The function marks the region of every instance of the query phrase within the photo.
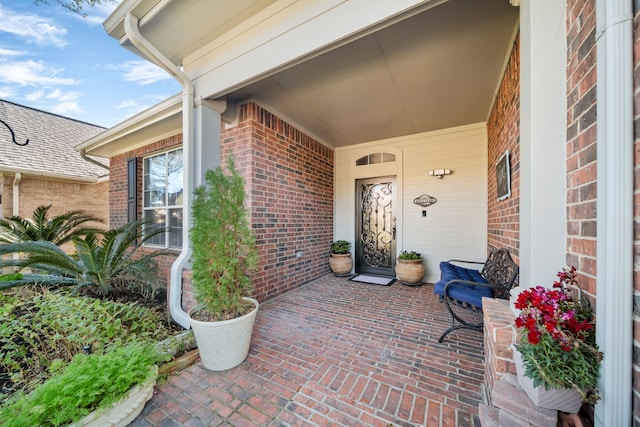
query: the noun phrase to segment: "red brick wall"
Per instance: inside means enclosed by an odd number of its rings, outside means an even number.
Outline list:
[[[520,103],[519,36],[515,41],[503,78],[487,123],[488,141],[488,247],[489,251],[495,248],[502,247],[509,249],[515,261],[519,263],[519,231],[520,179],[520,129],[519,125]],[[505,150],[509,150],[509,154],[511,169],[511,197],[500,201],[497,198],[496,163]]]
[[[249,102],[241,106],[239,125],[223,133],[222,157],[232,152],[236,159],[236,165],[244,174],[248,182],[250,197],[251,220],[259,251],[259,264],[252,278],[255,288],[255,296],[262,301],[269,299],[329,272],[327,251],[333,236],[333,151],[257,105]],[[296,258],[296,251],[302,251],[303,257]]]
[[[240,118],[237,127],[222,130],[222,159],[232,152],[238,168],[247,181],[248,204],[259,253],[259,264],[252,278],[255,289],[254,296],[262,302],[329,272],[327,251],[333,236],[333,151],[293,127],[255,104],[249,103],[240,107]],[[181,134],[118,156],[111,159],[110,210],[112,228],[126,223],[127,201],[127,158],[139,157],[138,195],[141,196],[142,174],[141,158],[156,152],[160,152],[181,144]],[[187,310],[193,303],[189,280],[185,280],[183,304]],[[176,256],[168,256],[160,259],[163,278],[168,277],[171,264]],[[138,200],[138,217],[141,217],[141,200]],[[295,258],[296,251],[302,251],[303,257]]]
[[[567,127],[567,234],[567,265],[576,267],[580,275],[579,280],[582,288],[593,297],[596,292],[596,196],[596,93],[595,0],[567,0]]]

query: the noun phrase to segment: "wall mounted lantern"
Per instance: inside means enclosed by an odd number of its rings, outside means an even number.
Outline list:
[[[437,169],[433,170],[429,170],[428,173],[429,176],[434,176],[439,179],[441,179],[444,175],[448,175],[451,174],[451,170],[449,169]]]

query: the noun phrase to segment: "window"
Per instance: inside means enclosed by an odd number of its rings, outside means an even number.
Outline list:
[[[376,164],[394,162],[396,161],[396,157],[394,154],[386,153],[373,153],[362,157],[356,160],[356,166],[362,166]]]
[[[167,248],[182,248],[183,208],[183,162],[182,149],[176,150],[145,158],[143,162],[143,215],[148,224],[145,229],[152,231],[163,228],[165,232],[154,236],[145,243],[149,245]]]

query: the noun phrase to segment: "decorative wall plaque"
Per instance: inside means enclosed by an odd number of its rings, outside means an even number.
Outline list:
[[[431,206],[437,202],[436,198],[426,194],[423,194],[413,200],[413,203],[420,206],[425,207]]]

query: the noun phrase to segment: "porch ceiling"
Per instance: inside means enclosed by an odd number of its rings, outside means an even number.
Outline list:
[[[519,9],[506,0],[425,0],[413,9],[419,13],[406,12],[404,20],[392,16],[394,23],[376,23],[377,31],[360,36],[354,33],[349,43],[326,48],[322,54],[281,69],[234,91],[223,93],[200,93],[204,97],[224,97],[231,103],[253,99],[325,143],[335,147],[486,121],[510,51],[518,22]],[[213,5],[207,1],[177,2],[162,2],[158,0],[125,0],[105,23],[105,28],[126,47],[135,51],[123,33],[122,18],[129,9],[142,18],[140,24],[144,35],[155,44],[161,43],[163,52],[177,65],[185,58],[244,20],[273,4],[275,0],[234,0],[215,3],[223,9],[213,13]],[[158,11],[152,7],[159,2],[163,5]]]
[[[226,98],[232,101],[252,98],[293,121],[316,137],[336,147],[479,122],[487,120],[513,40],[518,18],[518,8],[509,5],[508,0],[451,0],[442,4],[231,93]]]

